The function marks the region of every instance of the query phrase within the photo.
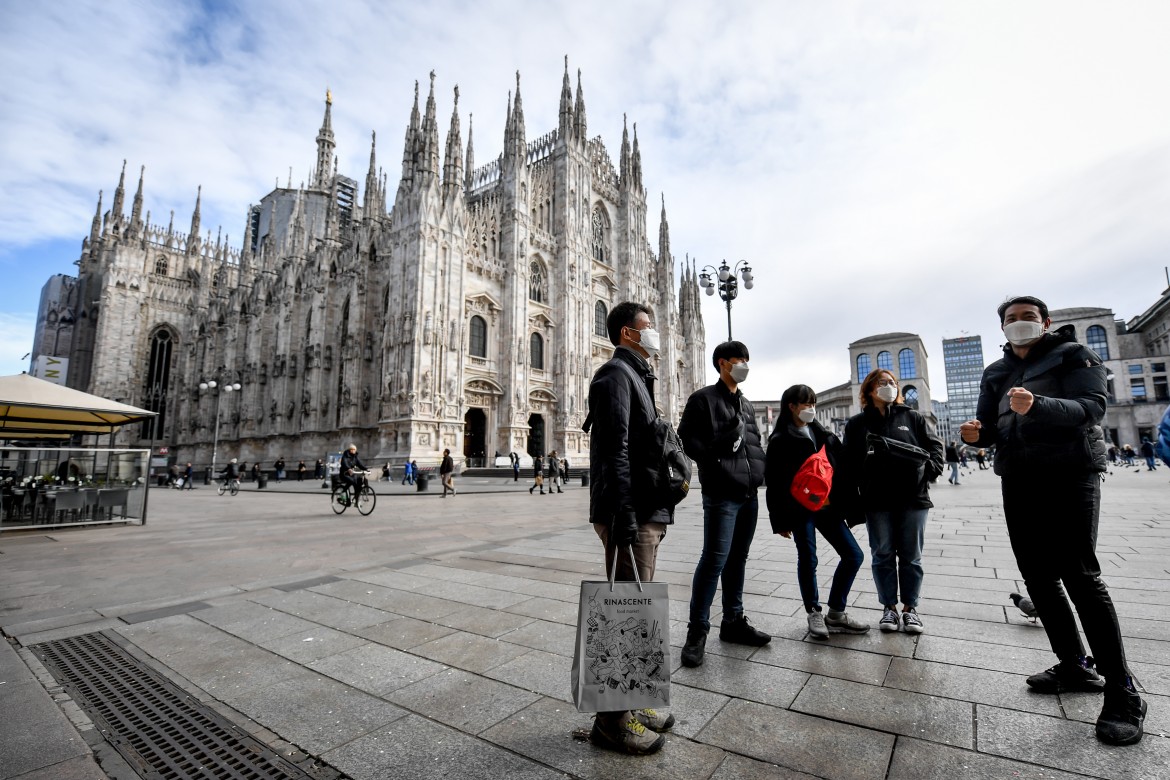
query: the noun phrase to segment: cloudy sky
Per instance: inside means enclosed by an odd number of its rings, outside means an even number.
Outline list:
[[[555,128],[565,54],[583,76],[591,134],[600,134],[616,156],[624,113],[637,126],[650,201],[666,196],[673,252],[709,264],[747,259],[758,283],[733,305],[734,332],[754,351],[749,397],[774,398],[795,381],[826,389],[849,378],[847,343],[883,331],[915,331],[928,346],[933,395],[945,397],[940,339],[980,333],[990,360],[1002,341],[993,310],[1006,294],[1038,294],[1054,306],[1103,306],[1125,319],[1141,314],[1166,287],[1170,250],[1170,109],[1165,82],[1170,69],[1170,6],[1163,2],[710,2],[659,0],[619,3],[431,0],[427,2],[209,0],[0,4],[0,70],[6,83],[0,131],[0,375],[24,371],[41,285],[53,273],[72,273],[101,189],[108,209],[123,159],[128,160],[127,210],[139,167],[146,166],[146,209],[164,226],[174,209],[176,229],[187,230],[197,187],[203,185],[203,227],[221,228],[239,245],[247,207],[280,181],[308,178],[327,85],[334,92],[334,124],[341,170],[361,182],[368,163],[370,131],[378,132],[380,161],[395,180],[414,87],[434,70],[444,128],[452,110],[451,89],[458,83],[464,138],[473,113],[476,160],[483,164],[501,151],[506,101],[519,69],[529,140]],[[727,321],[719,298],[704,298],[709,345],[723,338]],[[657,237],[657,208],[651,208],[650,235]]]

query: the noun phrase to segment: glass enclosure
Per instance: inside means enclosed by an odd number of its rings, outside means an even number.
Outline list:
[[[146,491],[148,487],[149,450],[103,449],[64,447],[0,447],[0,531],[106,523],[145,522]]]

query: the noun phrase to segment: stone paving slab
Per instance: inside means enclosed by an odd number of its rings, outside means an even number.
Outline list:
[[[1125,474],[1107,482],[1099,547],[1120,611],[1131,664],[1150,704],[1146,739],[1136,748],[1108,748],[1092,737],[1100,695],[1043,696],[1030,693],[1022,677],[1054,664],[1042,627],[1023,619],[1006,596],[1021,587],[1004,531],[995,479],[976,473],[957,491],[938,490],[928,530],[922,637],[878,632],[811,640],[795,580],[795,548],[761,522],[748,564],[748,615],[776,638],[762,649],[724,643],[717,638],[722,595],[716,593],[706,665],[694,670],[679,666],[694,566],[701,544],[701,507],[684,502],[660,552],[658,580],[671,583],[672,711],[679,721],[662,754],[635,760],[597,750],[584,739],[592,719],[572,706],[569,679],[580,580],[603,578],[599,543],[585,517],[587,492],[570,491],[555,502],[537,502],[518,492],[477,496],[474,516],[467,502],[430,501],[434,496],[386,497],[369,522],[337,523],[319,494],[252,493],[249,505],[214,502],[213,495],[153,495],[151,526],[68,531],[69,545],[43,537],[0,536],[0,628],[21,640],[113,626],[137,655],[196,696],[222,709],[270,744],[306,750],[354,777],[669,777],[673,780],[788,778],[1140,777],[1161,779],[1170,743],[1170,576],[1164,552],[1170,540],[1164,485],[1117,488]],[[850,613],[876,627],[879,614],[868,564],[851,592]],[[212,607],[167,618],[142,614],[197,600]],[[818,580],[826,594],[836,557],[823,548]],[[484,511],[499,519],[488,526],[476,520]],[[867,551],[864,527],[855,534]]]
[[[4,684],[2,694],[4,713],[0,728],[0,778],[12,778],[74,759],[84,759],[90,756],[90,749],[56,704],[45,694],[45,690],[36,679],[28,679]],[[8,647],[1,651],[14,654]]]

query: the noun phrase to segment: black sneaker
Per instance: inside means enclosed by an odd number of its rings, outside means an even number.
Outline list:
[[[626,713],[628,719],[622,720],[599,715],[595,718],[590,738],[594,745],[611,750],[632,755],[647,755],[658,751],[666,743],[666,737],[648,730],[633,714]]]
[[[705,653],[705,645],[709,631],[700,627],[689,627],[687,635],[687,639],[681,654],[681,660],[684,667],[697,667],[703,664]]]
[[[726,642],[759,647],[768,644],[772,637],[768,634],[758,630],[751,625],[745,615],[741,614],[731,621],[722,621],[720,629],[720,639]]]
[[[1080,660],[1063,661],[1043,672],[1028,677],[1026,683],[1037,692],[1054,694],[1074,691],[1099,692],[1105,687],[1105,681],[1097,674],[1092,657],[1084,657]]]
[[[1096,723],[1096,734],[1099,740],[1108,744],[1120,746],[1136,744],[1142,739],[1144,720],[1147,710],[1147,704],[1132,687],[1132,683],[1127,680],[1127,686],[1107,685],[1104,690],[1104,705]]]

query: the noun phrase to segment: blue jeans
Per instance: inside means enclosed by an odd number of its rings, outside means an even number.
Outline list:
[[[871,565],[878,598],[881,604],[894,607],[899,601],[899,586],[901,591],[901,603],[907,608],[917,608],[924,574],[921,559],[928,508],[891,511],[876,511],[866,512],[866,520],[871,550]]]
[[[718,583],[722,582],[723,618],[726,622],[743,614],[743,589],[746,563],[757,523],[758,511],[758,500],[755,496],[745,499],[723,499],[703,494],[704,536],[703,549],[693,578],[689,622],[690,627],[710,628],[710,609]]]
[[[959,484],[959,474],[960,464],[957,462],[952,462],[948,464],[950,468],[951,474],[948,481],[952,482],[955,484]]]
[[[829,609],[836,611],[845,611],[849,592],[864,559],[863,554],[855,538],[841,518],[822,518],[819,513],[810,513],[793,528],[793,537],[798,552],[797,575],[801,596],[807,612],[820,611],[819,593],[816,573],[818,562],[816,547],[816,530],[820,532],[841,558],[834,573],[828,602]]]

